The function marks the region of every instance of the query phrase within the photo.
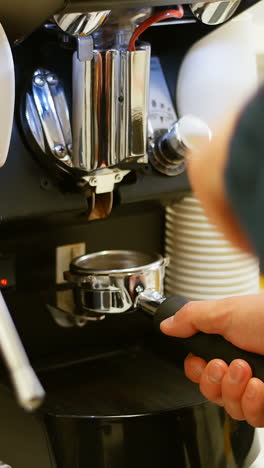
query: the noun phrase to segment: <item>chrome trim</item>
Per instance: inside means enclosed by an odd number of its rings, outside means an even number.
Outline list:
[[[73,77],[72,81],[73,85],[72,123],[73,129],[73,166],[90,171],[97,168],[97,164],[96,157],[98,156],[97,151],[94,151],[93,138],[94,133],[93,130],[93,96],[92,87],[93,89],[92,78],[93,75],[92,70],[94,64],[93,61],[80,61],[78,58],[77,51],[73,55]]]
[[[49,148],[53,152],[57,144],[62,144],[64,139],[61,127],[57,117],[56,109],[52,94],[48,84],[46,80],[45,73],[41,72],[34,77],[32,85],[33,95],[34,100],[47,141]]]
[[[93,60],[80,62],[76,53],[73,56],[73,156],[74,166],[91,172],[101,168],[115,166],[122,162],[141,159],[141,162],[147,162],[147,124],[150,54],[150,47],[147,45],[134,52],[129,52],[113,49],[105,51],[94,51]]]
[[[165,259],[160,254],[156,253],[143,252],[130,250],[106,250],[83,255],[72,260],[71,265],[71,275],[77,275],[74,279],[77,279],[78,275],[85,281],[86,276],[90,276],[103,275],[103,276],[114,275],[119,276],[123,274],[140,274],[144,271],[154,270],[162,265]],[[168,261],[166,257],[166,263]]]
[[[28,124],[31,131],[38,144],[43,151],[49,150],[55,157],[68,166],[72,166],[71,156],[72,138],[68,107],[64,92],[57,76],[47,70],[42,69],[38,69],[34,74],[32,82],[32,94],[28,92],[26,96],[26,109],[25,113]]]
[[[174,25],[172,26],[178,25],[194,23],[198,22],[194,19],[176,19],[178,20],[170,19],[172,20],[158,22],[151,25],[150,27],[158,27],[167,26]]]
[[[94,50],[94,57],[92,67],[93,74],[91,78],[91,103],[92,123],[91,132],[92,130],[91,150],[93,152],[96,164],[95,168],[100,166],[100,160],[102,148],[106,144],[104,140],[101,139],[101,130],[102,120],[106,117],[102,110],[102,97],[104,81],[103,74],[104,73],[103,66],[102,56],[100,52]],[[89,84],[87,81],[87,87]]]
[[[68,151],[71,148],[72,142],[72,136],[68,106],[64,92],[61,84],[57,76],[52,73],[48,73],[46,77],[47,82],[52,96],[56,111],[57,118],[59,122],[63,135],[63,143]]]
[[[106,94],[105,98],[107,118],[106,124],[107,132],[107,140],[108,144],[107,146],[105,163],[108,168],[119,163],[119,143],[120,137],[119,114],[120,77],[120,52],[116,50],[111,50],[106,52],[105,57],[105,89]],[[101,138],[104,138],[104,130],[102,126],[100,128]]]
[[[131,52],[129,58],[128,83],[129,103],[128,107],[129,117],[129,131],[128,135],[130,135],[127,157],[145,157],[147,162],[146,154],[147,134],[148,97],[150,60],[150,46],[145,46],[142,50],[138,50]]]
[[[25,113],[27,122],[34,137],[43,152],[45,152],[45,142],[43,130],[39,116],[35,104],[35,102],[31,94],[27,93],[26,96],[26,111]]]
[[[128,139],[129,131],[129,121],[128,114],[127,110],[129,105],[128,80],[127,54],[128,53],[124,51],[120,51],[120,87],[119,100],[120,118],[119,122],[120,126],[119,155],[120,153],[119,158],[122,159],[122,154],[125,160],[129,151]]]

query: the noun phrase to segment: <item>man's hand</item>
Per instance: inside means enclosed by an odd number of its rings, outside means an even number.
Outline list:
[[[225,235],[233,244],[247,252],[251,252],[252,248],[235,215],[227,198],[225,186],[224,173],[229,153],[230,142],[240,113],[238,112],[230,115],[222,125],[213,132],[213,138],[211,142],[205,144],[203,148],[199,147],[199,151],[192,151],[187,156],[188,163],[187,167],[189,179],[193,190],[201,202],[205,211],[209,218]]]
[[[264,355],[264,294],[235,297],[214,301],[189,302],[174,316],[162,322],[161,327],[162,332],[170,336],[189,337],[200,331],[207,333],[219,334],[235,345],[245,350],[258,353]],[[264,427],[264,383],[259,379],[252,377],[251,367],[245,361],[238,359],[233,361],[229,366],[223,361],[217,358],[207,363],[202,359],[190,354],[185,361],[185,371],[188,378],[194,382],[200,384],[200,389],[206,398],[224,407],[231,417],[240,420],[245,420],[254,427]]]

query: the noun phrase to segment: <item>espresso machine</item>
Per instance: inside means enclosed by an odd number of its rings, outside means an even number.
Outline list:
[[[10,143],[6,162],[0,170],[0,209],[1,217],[0,284],[5,312],[1,347],[7,366],[1,363],[0,398],[0,466],[15,468],[144,468],[231,468],[248,466],[257,454],[253,428],[244,422],[231,420],[223,409],[206,401],[196,386],[184,377],[183,361],[188,352],[186,345],[160,334],[153,324],[153,317],[170,299],[164,298],[163,281],[168,260],[164,254],[164,207],[182,198],[190,189],[186,169],[186,151],[212,138],[210,125],[195,114],[177,115],[175,86],[183,57],[196,41],[252,5],[252,1],[240,0],[167,5],[163,0],[111,2],[92,0],[48,0],[20,2],[11,0],[0,8],[0,20],[12,51],[15,74],[15,102]],[[10,348],[18,367],[26,362],[28,373],[14,379]],[[177,297],[171,306],[173,310],[184,303]],[[215,346],[207,344],[207,351]]]

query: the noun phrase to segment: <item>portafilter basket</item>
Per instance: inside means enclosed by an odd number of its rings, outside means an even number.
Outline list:
[[[167,298],[163,296],[163,284],[165,269],[168,259],[156,253],[152,253],[124,250],[108,250],[81,256],[73,260],[70,265],[70,270],[64,273],[65,279],[71,282],[73,290],[76,308],[80,314],[84,315],[89,313],[107,315],[125,312],[134,307],[141,310],[151,316],[156,330],[160,331],[160,323],[167,318],[172,316],[187,303],[187,300],[179,296],[174,296]],[[180,343],[187,350],[207,360],[218,358],[222,359],[228,363],[235,359],[243,359],[251,365],[254,375],[264,381],[264,360],[263,356],[240,349],[219,335],[200,332],[188,338],[174,338],[177,347],[176,353]]]
[[[168,260],[157,253],[152,253],[127,250],[107,250],[90,254],[84,255],[73,260],[70,265],[70,271],[65,272],[64,276],[66,280],[72,283],[75,303],[78,311],[81,311],[83,316],[87,313],[100,314],[113,314],[126,312],[133,307],[139,294],[146,290],[154,290],[161,295],[163,294],[163,287],[165,270]]]

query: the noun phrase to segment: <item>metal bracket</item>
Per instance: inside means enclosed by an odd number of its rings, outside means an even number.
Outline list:
[[[32,82],[32,91],[27,93],[26,98],[26,118],[32,134],[44,153],[48,149],[59,161],[69,167],[72,167],[71,153],[72,147],[72,137],[68,107],[63,88],[57,76],[47,70],[39,68],[34,74]]]
[[[79,61],[89,61],[93,59],[93,40],[92,36],[86,36],[84,37],[78,37],[77,40],[77,54]]]
[[[85,176],[84,179],[88,182],[90,186],[95,187],[95,193],[98,194],[113,192],[115,183],[121,182],[125,175],[126,175],[131,171],[127,170],[123,170],[115,169],[111,170],[105,169],[101,169],[100,172],[93,173],[91,176]]]

